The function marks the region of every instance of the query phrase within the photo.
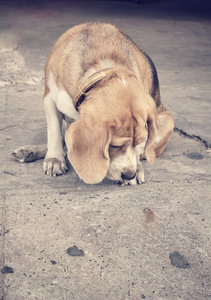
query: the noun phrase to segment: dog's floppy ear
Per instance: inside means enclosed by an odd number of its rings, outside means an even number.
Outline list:
[[[145,148],[145,155],[148,162],[151,165],[155,163],[156,157],[154,148],[155,140],[157,136],[157,132],[159,124],[159,120],[158,115],[156,111],[156,108],[154,100],[149,96],[148,97],[148,117],[147,121],[148,131],[148,139]]]
[[[149,164],[154,164],[156,159],[154,148],[154,145],[157,134],[158,124],[158,117],[154,100],[149,96],[147,95],[142,95],[144,102],[140,101],[136,103],[136,109],[137,110],[133,109],[133,117],[135,121],[134,134],[134,144],[135,146],[139,144],[147,137],[147,141],[145,147],[145,156]]]
[[[77,174],[85,183],[92,184],[98,183],[102,181],[106,175],[109,165],[109,153],[108,153],[111,136],[108,126],[103,122],[96,124],[93,119],[92,122],[87,122],[79,118],[79,119],[70,125],[65,134],[65,139],[68,151],[68,157]]]

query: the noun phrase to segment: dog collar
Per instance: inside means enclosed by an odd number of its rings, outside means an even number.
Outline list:
[[[76,105],[75,103],[75,106],[76,110],[78,111],[79,106],[81,105],[85,98],[87,92],[98,83],[103,79],[111,72],[112,68],[108,68],[98,71],[89,77],[82,85],[78,87],[74,97]]]

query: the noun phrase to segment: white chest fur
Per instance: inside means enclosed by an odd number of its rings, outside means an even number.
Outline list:
[[[50,96],[53,100],[55,103],[57,108],[60,112],[66,116],[71,119],[75,119],[75,121],[78,117],[78,113],[75,108],[73,102],[73,101],[69,94],[64,90],[58,87],[55,82],[53,76],[53,75],[50,71],[50,74],[48,82],[48,86],[50,90]]]

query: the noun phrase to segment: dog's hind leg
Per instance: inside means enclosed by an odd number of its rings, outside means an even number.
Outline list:
[[[22,163],[30,162],[44,158],[47,152],[47,145],[43,144],[44,145],[26,145],[18,148],[13,151],[12,156],[17,160]]]

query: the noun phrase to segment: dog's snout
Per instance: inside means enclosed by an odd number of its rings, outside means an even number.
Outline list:
[[[131,180],[135,178],[136,174],[136,172],[132,174],[127,173],[123,173],[121,174],[121,178],[124,180]]]

